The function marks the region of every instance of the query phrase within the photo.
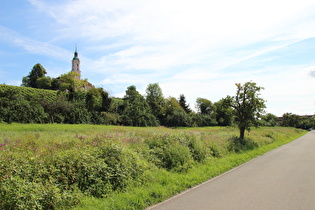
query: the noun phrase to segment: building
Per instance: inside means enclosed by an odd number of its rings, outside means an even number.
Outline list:
[[[74,54],[74,56],[72,60],[72,70],[70,71],[78,73],[79,77],[78,75],[78,79],[81,79],[80,63],[80,60],[78,56],[77,48],[76,47]]]
[[[76,72],[78,75],[79,76],[75,79],[81,80],[81,75],[80,64],[80,60],[78,56],[77,46],[75,49],[74,56],[72,60],[72,68],[71,72]],[[86,90],[90,89],[94,87],[91,83],[87,82],[87,85],[84,86],[83,89]]]

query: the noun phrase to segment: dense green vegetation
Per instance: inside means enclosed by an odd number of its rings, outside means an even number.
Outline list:
[[[282,127],[253,129],[249,135],[242,141],[234,141],[239,131],[232,127],[216,127],[171,129],[163,127],[154,127],[150,128],[115,126],[85,125],[68,125],[52,124],[48,125],[34,124],[16,124],[0,124],[0,209],[49,209],[64,208],[76,206],[83,209],[142,209],[221,173],[249,160],[254,157],[303,135],[304,131],[291,128],[280,128]]]
[[[100,88],[96,88],[92,87],[86,90],[70,91],[57,91],[24,87],[20,87],[5,85],[0,85],[0,122],[39,123],[57,123],[80,124],[128,125],[133,126],[156,126],[161,125],[169,127],[179,127],[226,126],[230,126],[241,121],[231,104],[231,97],[224,98],[214,103],[207,99],[203,98],[197,98],[196,103],[196,112],[192,111],[189,107],[183,94],[180,95],[179,99],[172,97],[165,98],[158,84],[149,84],[146,90],[146,95],[143,96],[137,91],[135,86],[131,86],[127,88],[125,97],[119,99],[110,97],[107,92]],[[284,113],[282,121],[279,121],[277,116],[269,113],[264,115],[248,115],[255,116],[253,123],[249,123],[250,126],[254,125],[265,126],[276,126],[276,125],[308,129],[314,127],[315,122],[315,118],[302,117],[289,113]]]
[[[0,85],[0,122],[39,123],[95,124],[114,125],[141,126],[145,127],[150,126],[183,127],[226,126],[238,125],[240,132],[240,139],[243,139],[246,130],[250,131],[250,128],[254,126],[273,126],[280,125],[308,129],[314,127],[315,122],[315,118],[302,118],[289,113],[284,114],[283,121],[279,121],[278,118],[270,113],[264,114],[265,100],[260,97],[260,91],[265,88],[257,86],[255,82],[249,82],[242,84],[236,83],[237,90],[235,96],[227,96],[216,102],[212,102],[208,99],[202,98],[197,98],[194,111],[187,102],[184,94],[180,94],[178,99],[172,96],[165,98],[161,89],[157,83],[148,85],[144,95],[141,95],[134,85],[127,87],[125,96],[119,99],[110,97],[108,93],[102,88],[96,88],[85,79],[81,80],[78,72],[71,71],[56,78],[51,78],[46,76],[47,73],[44,67],[38,63],[32,69],[27,76],[22,78],[22,87],[17,87],[5,85]]]

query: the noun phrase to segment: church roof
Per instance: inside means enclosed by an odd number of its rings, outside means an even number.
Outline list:
[[[74,57],[73,60],[79,60],[78,55],[77,49],[74,53]]]

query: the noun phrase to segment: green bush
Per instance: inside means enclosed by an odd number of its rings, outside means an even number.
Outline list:
[[[192,167],[194,161],[200,162],[206,159],[207,155],[207,149],[202,145],[201,141],[198,140],[192,135],[184,133],[180,135],[171,135],[167,133],[163,135],[156,136],[145,141],[149,148],[149,151],[146,157],[148,160],[152,162],[159,167],[179,172],[181,171],[185,171]]]
[[[197,140],[194,136],[192,136],[189,138],[189,142],[188,145],[192,154],[193,159],[198,162],[200,162],[204,161],[207,157],[209,152],[205,144],[203,144],[201,140]]]
[[[237,152],[242,152],[247,150],[251,150],[255,148],[259,147],[259,143],[250,138],[247,138],[241,139],[237,137],[234,137],[230,139],[230,146],[229,151],[239,153]]]
[[[114,190],[122,189],[126,187],[130,181],[138,179],[143,173],[145,166],[134,153],[122,147],[121,145],[109,143],[97,149],[95,156],[103,161],[107,164],[108,169],[110,173],[109,182]]]

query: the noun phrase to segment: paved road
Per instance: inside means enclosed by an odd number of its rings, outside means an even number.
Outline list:
[[[152,210],[218,210],[311,210],[315,210],[315,131],[312,131],[304,136],[290,143],[276,149],[224,174],[187,191],[164,202],[150,208]]]

